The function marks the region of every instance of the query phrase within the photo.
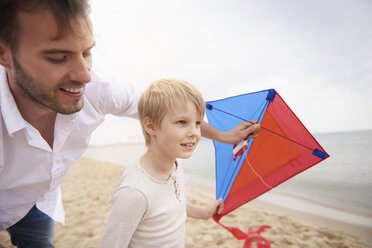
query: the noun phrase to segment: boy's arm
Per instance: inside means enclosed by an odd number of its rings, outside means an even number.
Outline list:
[[[101,242],[99,247],[103,248],[128,247],[133,234],[136,230],[146,210],[147,205],[147,201],[144,195],[135,189],[127,187],[119,190],[115,193],[109,218],[107,222]]]
[[[249,122],[245,121],[244,121],[232,129],[226,132],[217,129],[208,123],[204,121],[202,121],[201,126],[201,135],[206,138],[212,139],[222,143],[229,144],[235,144],[246,138],[246,137],[251,138],[255,138],[258,134],[260,130],[260,124],[257,123],[253,124]]]
[[[218,199],[220,200],[215,200],[211,202],[208,206],[204,208],[200,208],[192,205],[190,204],[187,205],[187,216],[192,218],[201,219],[208,219],[214,215],[215,214],[221,214],[223,210],[224,206],[222,199]]]

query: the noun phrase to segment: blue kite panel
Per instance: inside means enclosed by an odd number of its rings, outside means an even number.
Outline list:
[[[206,114],[208,119],[208,122],[216,128],[223,131],[227,131],[233,128],[245,120],[250,121],[262,121],[265,112],[269,103],[268,96],[276,96],[272,94],[274,90],[266,90],[257,92],[241,95],[214,101],[207,102]],[[244,157],[248,153],[253,141],[251,139],[248,144],[248,150],[234,162],[233,145],[231,144],[224,144],[214,141],[216,156],[216,177],[216,195],[217,199],[222,198],[225,200],[240,169],[244,161]],[[238,108],[235,106],[241,106]]]

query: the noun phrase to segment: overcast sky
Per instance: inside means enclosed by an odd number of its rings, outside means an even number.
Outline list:
[[[322,0],[308,1],[286,0],[279,1],[217,0],[137,0],[133,1],[113,0],[92,0],[92,18],[97,45],[94,51],[94,60],[121,72],[143,87],[155,80],[165,77],[185,79],[198,86],[206,101],[271,88],[277,91],[311,132],[329,132],[368,129],[372,127],[372,0]],[[110,117],[108,122],[115,123]]]

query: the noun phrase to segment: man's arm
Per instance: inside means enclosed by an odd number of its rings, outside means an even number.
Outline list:
[[[232,129],[226,132],[222,131],[221,131],[212,126],[208,123],[204,121],[203,121],[201,125],[201,135],[206,138],[212,139],[222,143],[229,144],[235,144],[246,138],[246,137],[251,138],[255,138],[258,134],[260,130],[260,124],[258,123],[252,123],[245,121],[244,121]]]

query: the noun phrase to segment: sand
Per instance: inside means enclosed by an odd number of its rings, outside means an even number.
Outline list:
[[[256,229],[262,225],[271,225],[270,229],[266,230],[261,234],[272,242],[271,248],[281,247],[290,248],[306,247],[339,248],[372,248],[372,229],[341,222],[272,205],[262,201],[254,200],[221,219],[224,224],[238,227],[245,231],[249,227]],[[85,247],[83,248],[97,247],[104,229],[110,209],[110,200],[112,191],[124,171],[125,167],[82,157],[72,166],[62,184],[63,200],[66,213],[66,225],[56,223],[54,242],[57,248]],[[243,247],[244,241],[237,240],[227,231],[218,225],[212,220],[197,220],[188,218],[186,225],[186,247]],[[214,198],[214,190],[210,188],[188,184],[188,201],[199,206],[204,206]],[[0,247],[14,247],[10,244],[9,237],[6,231],[0,231]]]

